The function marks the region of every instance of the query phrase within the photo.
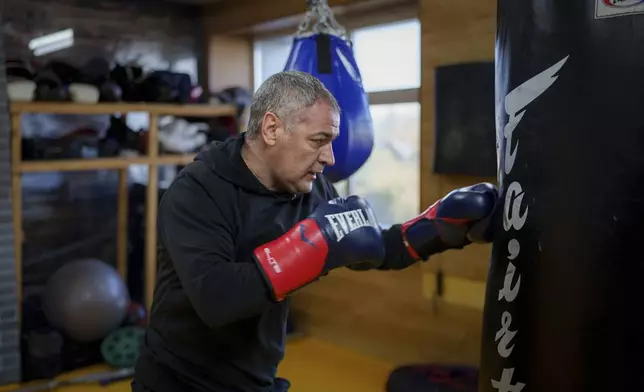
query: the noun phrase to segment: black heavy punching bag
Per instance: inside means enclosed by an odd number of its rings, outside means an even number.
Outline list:
[[[487,287],[479,384],[479,392],[533,392],[644,391],[644,369],[641,358],[644,351],[644,173],[644,16],[643,0],[499,0],[496,51],[496,92],[497,138],[501,199]]]

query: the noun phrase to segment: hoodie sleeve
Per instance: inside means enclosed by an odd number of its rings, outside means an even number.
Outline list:
[[[416,260],[412,258],[405,246],[403,240],[401,228],[401,224],[397,224],[383,230],[383,240],[385,244],[385,259],[383,264],[377,269],[384,270],[400,270],[408,267],[416,263]]]
[[[160,239],[165,247],[181,283],[198,315],[209,326],[215,328],[258,313],[272,304],[268,288],[255,263],[235,259],[233,228],[218,205],[206,192],[197,181],[186,174],[175,180],[162,199],[159,207],[158,228]]]
[[[357,271],[374,270],[372,269],[383,270],[400,270],[409,267],[417,262],[413,259],[405,247],[402,238],[401,226],[399,223],[388,228],[383,228],[382,233],[385,249],[385,256],[384,260],[381,264],[365,263],[361,263],[349,266],[346,268]]]

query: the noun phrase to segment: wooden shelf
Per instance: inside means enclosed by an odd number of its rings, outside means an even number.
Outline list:
[[[158,117],[162,115],[205,117],[235,116],[237,111],[233,105],[213,105],[201,104],[183,105],[140,103],[109,103],[89,104],[42,102],[11,102],[10,107],[12,129],[11,138],[11,158],[13,227],[16,270],[16,279],[18,286],[19,312],[21,308],[22,294],[22,245],[23,241],[22,216],[22,191],[21,174],[31,172],[110,170],[118,170],[119,174],[118,196],[117,253],[117,268],[126,280],[127,268],[128,175],[127,168],[131,165],[148,165],[148,178],[146,195],[145,236],[145,288],[145,307],[150,310],[156,276],[156,260],[157,240],[156,225],[158,202],[158,181],[159,165],[186,165],[194,159],[195,154],[175,155],[159,154],[158,129]],[[148,155],[136,157],[118,157],[85,159],[22,161],[21,115],[27,113],[71,114],[84,115],[127,113],[146,112],[150,115],[148,137]]]
[[[218,116],[229,116],[236,115],[236,106],[230,105],[190,104],[186,105],[141,103],[101,103],[95,104],[43,102],[12,102],[10,105],[11,114],[28,113],[71,114],[84,115],[90,115],[120,113],[139,112],[146,112],[152,115],[168,115],[201,117]]]
[[[17,167],[12,167],[13,172],[24,173],[62,171],[83,171],[124,169],[131,165],[186,165],[194,159],[195,155],[191,154],[189,155],[164,155],[153,158],[144,156],[136,157],[118,157],[86,159],[52,160],[24,161],[20,162]]]

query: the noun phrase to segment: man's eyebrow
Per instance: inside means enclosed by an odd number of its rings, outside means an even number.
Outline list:
[[[333,138],[334,136],[333,132],[325,131],[320,131],[313,135],[314,137],[323,136],[327,138]]]

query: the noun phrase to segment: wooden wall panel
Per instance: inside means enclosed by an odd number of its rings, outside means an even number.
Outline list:
[[[208,75],[210,91],[216,92],[228,87],[235,86],[239,86],[253,90],[253,50],[252,39],[244,36],[224,35],[214,35],[209,38],[208,63]]]
[[[422,131],[421,140],[421,171],[423,175],[421,181],[421,204],[427,205],[454,188],[482,181],[496,182],[496,178],[486,178],[438,175],[432,172],[432,167],[434,144],[434,70],[436,66],[472,61],[489,60],[494,58],[494,45],[496,25],[496,0],[491,0],[442,2],[438,0],[423,0],[421,4],[422,57],[421,116]],[[482,281],[486,279],[491,246],[474,245],[463,251],[451,251],[435,257],[433,262],[427,264],[427,269],[435,270],[440,266],[447,275]]]
[[[262,0],[240,0],[236,1],[228,1],[213,5],[205,8],[205,23],[207,35],[239,33],[252,33],[288,29],[292,29],[300,23],[306,11],[306,2],[299,0],[266,1]],[[415,3],[415,0],[328,0],[328,4],[333,8],[335,16],[340,19],[345,16],[352,15],[362,16],[366,13],[377,12],[388,7]]]

